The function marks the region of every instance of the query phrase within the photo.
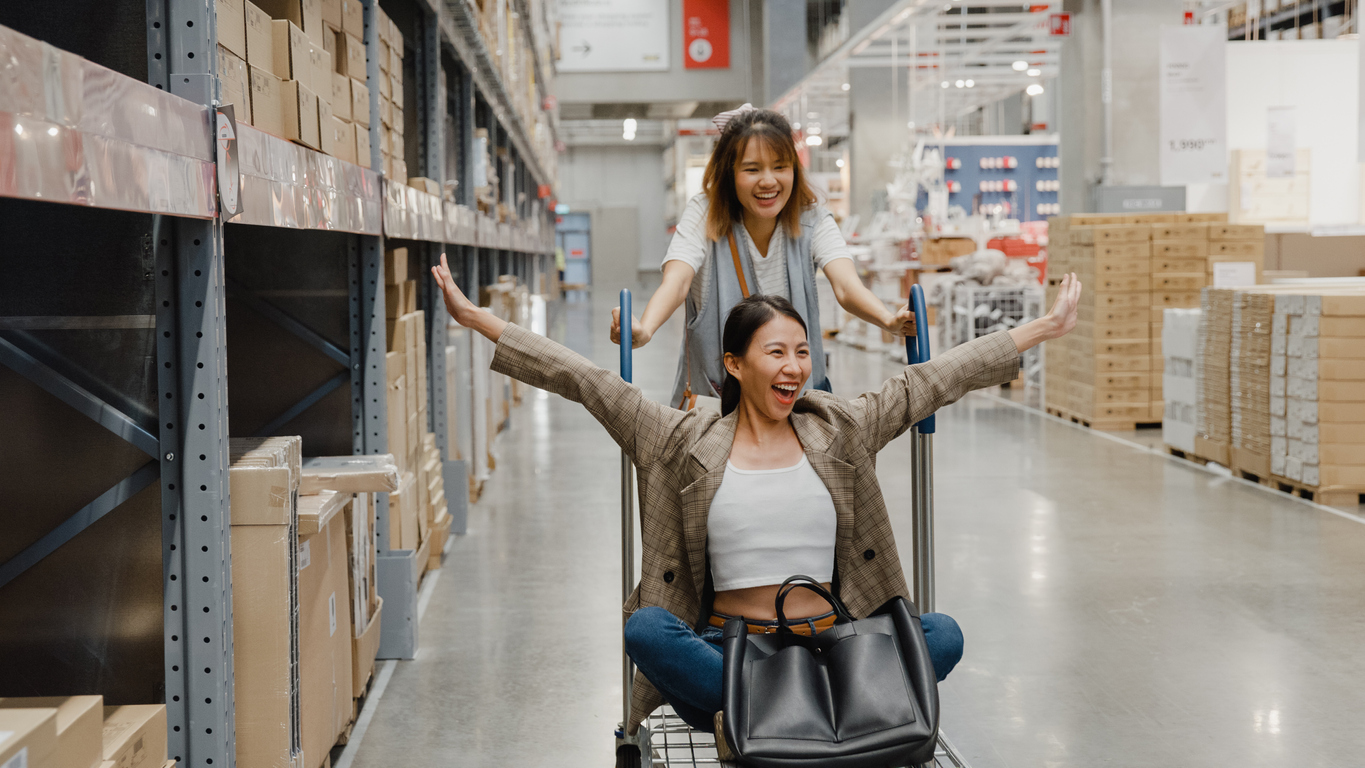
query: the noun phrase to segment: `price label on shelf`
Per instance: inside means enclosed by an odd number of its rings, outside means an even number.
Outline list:
[[[1227,183],[1226,104],[1226,69],[1224,32],[1215,26],[1162,26],[1160,34],[1160,133],[1159,152],[1161,185],[1168,186],[1208,183]]]

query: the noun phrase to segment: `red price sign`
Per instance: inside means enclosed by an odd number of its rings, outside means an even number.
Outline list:
[[[1051,36],[1056,36],[1069,37],[1071,33],[1071,18],[1069,13],[1060,13],[1056,14],[1051,14],[1049,18],[1049,32]]]
[[[683,6],[684,24],[684,69],[730,68],[729,40],[730,36],[729,13],[729,0],[684,0]]]

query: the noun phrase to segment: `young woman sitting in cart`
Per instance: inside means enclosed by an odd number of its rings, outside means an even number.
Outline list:
[[[875,454],[915,423],[971,391],[1015,379],[1021,352],[1073,329],[1081,286],[1073,275],[1064,277],[1055,306],[1046,317],[957,346],[930,362],[909,366],[877,390],[848,400],[818,390],[800,394],[811,374],[810,339],[800,315],[785,298],[757,295],[742,301],[730,312],[724,328],[723,416],[710,409],[683,410],[646,399],[638,388],[557,343],[502,320],[472,304],[453,282],[444,257],[434,272],[452,318],[497,343],[491,369],[584,405],[632,460],[638,472],[643,556],[641,583],[625,605],[625,648],[637,665],[629,732],[666,699],[690,726],[710,732],[722,700],[722,626],[728,617],[744,617],[752,632],[773,632],[777,586],[792,574],[811,574],[841,598],[855,618],[864,618],[894,596],[910,596],[876,475]],[[951,617],[929,613],[920,617],[936,673],[941,680],[962,655],[962,636]],[[799,589],[788,596],[785,612],[798,632],[819,632],[835,623],[830,605],[816,594]]]

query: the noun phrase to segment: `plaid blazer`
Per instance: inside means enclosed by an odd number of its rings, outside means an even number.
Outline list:
[[[641,607],[659,606],[699,627],[707,619],[705,599],[708,508],[722,481],[736,430],[736,414],[722,417],[707,409],[683,411],[646,399],[638,388],[549,339],[509,323],[500,337],[491,369],[584,405],[633,461],[637,469],[643,551],[641,581],[623,608],[625,618]],[[855,617],[864,617],[896,595],[910,598],[875,469],[876,452],[912,425],[972,390],[1014,380],[1021,364],[1016,345],[1006,332],[999,332],[956,347],[928,363],[907,367],[877,390],[848,400],[820,391],[807,391],[796,403],[790,419],[811,465],[830,491],[837,517],[835,577],[839,594]],[[664,700],[637,670],[629,726],[631,732]]]

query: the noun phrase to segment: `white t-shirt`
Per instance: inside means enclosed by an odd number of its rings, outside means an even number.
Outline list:
[[[689,293],[695,307],[701,305],[701,296],[709,268],[707,258],[711,244],[706,235],[707,197],[700,193],[689,201],[677,226],[663,262],[678,260],[691,265],[695,272]],[[768,254],[762,255],[746,229],[740,226],[737,236],[737,247],[748,247],[760,293],[791,297],[785,266],[785,238],[776,233],[770,240]],[[825,215],[817,225],[812,235],[811,252],[815,267],[821,269],[834,260],[851,258],[847,245],[832,217]]]
[[[832,582],[837,532],[837,515],[830,493],[804,455],[796,466],[772,470],[740,470],[727,462],[723,480],[712,501],[707,519],[707,544],[715,590],[721,591],[779,584],[792,575],[808,575],[821,582]]]

